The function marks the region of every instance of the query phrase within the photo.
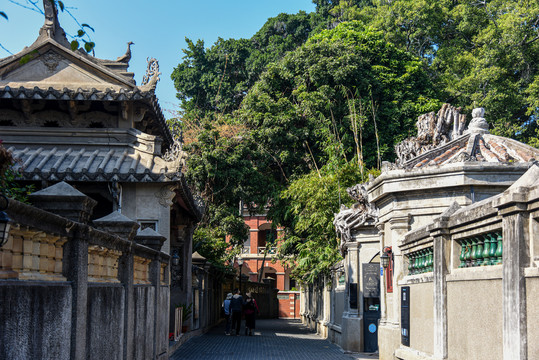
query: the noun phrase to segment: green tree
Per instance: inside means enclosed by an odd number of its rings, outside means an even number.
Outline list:
[[[333,29],[325,31],[310,38],[305,45],[289,53],[279,62],[271,65],[251,90],[244,101],[238,115],[252,131],[254,140],[262,150],[270,154],[266,158],[269,162],[261,167],[271,171],[273,177],[284,183],[294,175],[304,174],[328,161],[329,151],[336,145],[347,160],[357,154],[351,130],[352,115],[358,115],[361,119],[365,163],[369,168],[378,164],[377,158],[392,159],[394,143],[411,134],[417,116],[426,111],[434,110],[439,104],[434,90],[420,60],[386,42],[381,32],[365,29],[360,22],[345,22]]]

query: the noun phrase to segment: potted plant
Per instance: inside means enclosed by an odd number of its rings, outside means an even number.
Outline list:
[[[176,305],[176,308],[182,308],[182,333],[186,333],[188,329],[188,325],[185,325],[190,318],[192,313],[192,303],[190,304],[180,303]]]

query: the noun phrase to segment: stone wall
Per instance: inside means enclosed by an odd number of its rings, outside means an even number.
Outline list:
[[[65,218],[29,205],[10,200],[7,214],[11,218],[12,226],[8,241],[0,250],[0,359],[168,359],[168,254],[137,244],[133,241],[134,231],[120,232],[103,231],[84,223],[84,216],[80,218],[81,222]],[[128,227],[133,227],[135,223],[127,223]]]

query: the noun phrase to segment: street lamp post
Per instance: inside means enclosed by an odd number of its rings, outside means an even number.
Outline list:
[[[240,295],[242,292],[242,268],[244,261],[242,258],[238,258],[237,262],[239,266],[239,285]]]

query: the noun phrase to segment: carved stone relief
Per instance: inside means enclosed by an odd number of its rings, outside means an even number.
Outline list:
[[[172,200],[173,200],[176,194],[174,190],[178,189],[178,185],[166,185],[161,187],[159,191],[158,191],[154,194],[156,198],[157,198],[160,205],[167,208],[172,206],[173,204]]]
[[[62,59],[60,55],[55,52],[51,50],[46,53],[39,58],[51,73],[55,71],[59,64]]]

